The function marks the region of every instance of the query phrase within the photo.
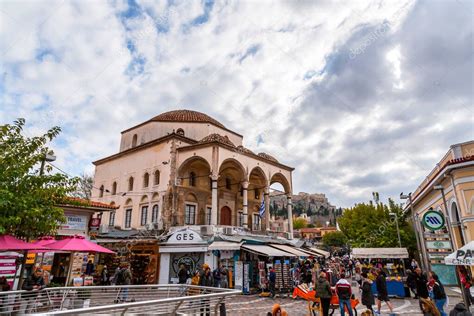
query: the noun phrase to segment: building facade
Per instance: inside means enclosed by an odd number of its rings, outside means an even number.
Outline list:
[[[186,110],[178,110],[164,113],[122,132],[119,152],[111,156],[95,161],[94,189],[92,195],[93,199],[119,206],[117,212],[103,215],[102,224],[119,229],[144,229],[151,227],[165,229],[175,226],[209,225],[216,226],[237,226],[253,231],[271,230],[269,211],[269,196],[270,186],[275,183],[280,183],[289,202],[288,217],[292,218],[291,200],[292,192],[292,168],[283,164],[273,157],[265,153],[255,153],[243,146],[243,136],[227,128],[219,122],[205,114],[199,112]],[[262,219],[259,215],[259,209],[265,199],[265,214]],[[290,220],[288,230],[292,233],[292,224]]]
[[[425,267],[441,271],[440,275],[452,275],[451,282],[455,282],[455,274],[446,267],[443,260],[445,256],[454,250],[461,247],[474,239],[474,140],[463,143],[452,145],[449,150],[441,160],[418,187],[413,194],[410,194],[407,205],[407,210],[413,210],[413,217],[421,250],[421,256]],[[445,229],[432,231],[422,224],[424,215],[430,211],[436,211],[443,214],[446,221]],[[452,244],[448,241],[452,240]]]

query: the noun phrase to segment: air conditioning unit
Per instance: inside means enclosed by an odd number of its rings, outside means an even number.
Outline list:
[[[99,234],[101,234],[108,233],[109,229],[110,228],[106,225],[101,225],[99,228]]]
[[[224,235],[234,235],[234,229],[231,227],[224,227],[223,230]]]
[[[209,236],[213,235],[213,227],[209,225],[205,225],[207,226],[201,226],[201,235],[205,236]]]

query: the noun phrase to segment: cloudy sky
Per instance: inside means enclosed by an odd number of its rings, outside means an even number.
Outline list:
[[[256,152],[265,151],[294,168],[294,191],[323,192],[337,206],[349,206],[356,202],[368,200],[376,190],[385,198],[414,190],[453,143],[474,140],[473,69],[473,2],[468,0],[382,1],[170,1],[45,1],[3,0],[0,4],[0,123],[10,122],[19,116],[27,119],[29,136],[55,125],[62,126],[63,132],[54,144],[59,166],[73,175],[93,171],[92,161],[118,151],[120,131],[168,110],[184,108],[205,112],[244,136],[245,145]]]

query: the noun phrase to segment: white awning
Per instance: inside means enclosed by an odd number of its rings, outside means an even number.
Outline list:
[[[470,242],[454,252],[444,258],[445,264],[448,265],[460,265],[473,266],[474,264],[474,257],[473,259],[474,251],[474,241]]]
[[[296,257],[294,254],[283,251],[266,245],[255,245],[244,244],[241,248],[250,252],[271,257]]]
[[[213,243],[209,245],[208,249],[211,250],[240,250],[242,243],[231,242],[225,241],[214,241]]]
[[[306,257],[310,256],[310,255],[293,247],[287,245],[277,244],[271,244],[270,246],[278,249],[295,255],[295,256],[302,257]]]
[[[313,247],[310,247],[309,250],[327,258],[330,256],[330,253],[326,251]]]
[[[409,257],[408,252],[406,248],[352,248],[352,256],[355,258],[381,258],[396,259],[407,258]]]

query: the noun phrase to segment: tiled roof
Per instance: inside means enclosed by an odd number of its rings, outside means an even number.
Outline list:
[[[175,110],[173,111],[165,112],[151,119],[151,121],[157,121],[180,122],[198,122],[209,123],[214,125],[225,129],[225,126],[218,121],[207,115],[203,113],[195,111],[189,110]]]
[[[241,151],[239,152],[250,154],[255,155],[255,153],[249,149],[241,145],[237,146],[238,151]]]
[[[259,156],[271,161],[278,162],[278,160],[272,156],[268,154],[261,152],[262,153],[258,153],[258,157]]]
[[[214,133],[205,137],[199,141],[199,143],[203,143],[216,142],[220,143],[233,147],[235,147],[235,145],[231,142],[227,136],[224,136]]]
[[[100,202],[88,200],[80,198],[72,197],[67,197],[62,204],[65,205],[77,206],[82,207],[92,207],[99,208],[110,209],[114,210],[119,208],[118,206]]]

